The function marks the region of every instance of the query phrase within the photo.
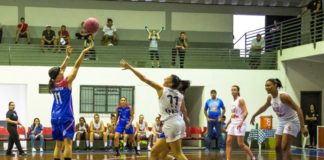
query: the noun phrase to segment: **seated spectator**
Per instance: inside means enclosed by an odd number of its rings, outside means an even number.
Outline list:
[[[59,46],[59,47],[61,51],[61,47],[64,46],[69,45],[71,41],[70,38],[69,33],[66,29],[66,26],[64,25],[62,25],[60,30],[58,32],[58,41],[60,45]]]
[[[152,147],[156,141],[161,133],[162,133],[162,122],[160,120],[160,116],[159,116],[155,118],[155,122],[152,126],[153,138]]]
[[[261,57],[261,53],[265,46],[265,42],[261,35],[259,34],[257,34],[255,39],[252,40],[250,52],[250,63],[251,69],[257,69],[260,64]]]
[[[104,34],[102,39],[102,43],[105,45],[111,46],[116,45],[118,40],[117,39],[117,32],[116,34],[117,29],[116,28],[113,24],[113,20],[109,18],[107,19],[107,23],[108,24],[104,25],[102,32],[103,30]]]
[[[40,141],[40,152],[43,152],[44,144],[44,137],[42,133],[43,133],[43,127],[41,123],[40,122],[39,118],[35,118],[33,124],[32,123],[31,128],[30,134],[29,136],[31,140],[32,150],[34,152],[36,152],[35,145],[35,140],[39,139]]]
[[[148,144],[147,149],[150,150],[151,150],[152,135],[150,131],[148,129],[148,125],[146,121],[144,121],[144,116],[142,113],[139,117],[139,122],[136,122],[136,130],[137,146],[137,150],[140,150],[140,140],[143,139],[148,139]]]
[[[79,150],[80,140],[86,140],[86,149],[90,148],[89,147],[89,134],[90,128],[88,124],[87,124],[85,119],[84,117],[80,117],[79,119],[79,123],[76,126],[76,148],[77,152]]]
[[[185,32],[180,32],[179,36],[180,37],[176,39],[175,44],[175,48],[172,49],[172,64],[175,68],[176,62],[176,57],[177,53],[179,55],[180,67],[181,68],[185,67],[184,66],[184,60],[186,51],[188,47],[188,39],[186,37]]]
[[[104,125],[103,121],[100,120],[100,118],[99,114],[96,113],[94,116],[94,121],[91,121],[90,126],[90,148],[93,152],[93,143],[94,139],[98,139],[97,140],[103,139],[104,143],[104,146],[107,151],[107,134],[106,134]]]
[[[113,140],[115,132],[116,126],[116,116],[113,114],[111,114],[111,123],[108,123],[107,126],[107,133],[109,141],[108,148],[113,148]]]
[[[159,58],[158,47],[158,42],[160,39],[160,32],[164,29],[162,26],[161,30],[158,31],[154,30],[149,30],[149,29],[146,25],[145,27],[146,29],[149,35],[148,34],[149,46],[150,57],[152,66],[153,69],[155,65],[154,64],[154,58],[155,58],[157,63],[157,67],[160,68]]]
[[[96,54],[95,56],[96,52],[94,47],[90,49],[89,52],[85,54],[85,56],[84,60],[96,60]],[[85,48],[89,47],[93,42],[94,44],[93,36],[92,34],[88,34],[87,38],[84,42],[84,48]]]
[[[29,24],[25,23],[25,19],[26,18],[22,17],[20,18],[20,22],[17,26],[16,37],[15,42],[17,45],[19,38],[27,38],[27,43],[30,44],[30,36],[28,30],[28,25]]]
[[[47,25],[46,28],[47,29],[43,31],[41,41],[41,48],[44,53],[44,45],[48,46],[52,46],[54,47],[53,50],[54,54],[56,52],[57,42],[55,34],[56,33],[52,30],[50,25]]]
[[[77,38],[78,39],[82,39],[86,40],[87,39],[89,34],[87,33],[86,32],[84,28],[83,29],[84,22],[81,22],[80,29],[79,27],[79,32],[75,33],[75,35]]]
[[[3,33],[2,24],[0,22],[0,44],[2,41],[2,37]]]

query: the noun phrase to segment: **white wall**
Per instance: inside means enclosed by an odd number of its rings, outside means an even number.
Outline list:
[[[209,93],[211,89],[217,89],[219,98],[222,98],[227,108],[229,107],[232,100],[230,92],[231,87],[234,83],[240,85],[242,95],[246,100],[249,112],[250,113],[247,119],[249,121],[252,114],[265,102],[267,94],[264,89],[265,80],[271,77],[278,77],[280,71],[272,70],[260,70],[256,71],[250,70],[216,70],[186,69],[138,69],[153,80],[162,83],[164,77],[171,74],[177,74],[183,79],[191,80],[193,86],[204,86],[203,96],[203,103],[210,97]],[[79,85],[116,85],[135,86],[135,119],[138,119],[139,114],[143,114],[149,123],[153,122],[155,117],[158,113],[158,99],[155,91],[136,78],[130,71],[123,71],[119,68],[107,68],[81,67],[78,75],[73,84],[73,100],[75,114],[75,118],[79,118],[79,93]],[[26,114],[27,120],[22,123],[30,125],[34,117],[39,117],[44,125],[50,126],[50,116],[53,99],[50,94],[38,94],[38,84],[46,84],[48,81],[48,71],[49,67],[40,67],[0,66],[0,71],[1,75],[0,84],[26,84],[27,88],[27,100],[26,113],[18,113],[19,115]],[[200,125],[206,125],[206,121],[201,110],[199,117],[200,121]],[[81,114],[88,119],[92,118],[93,114]],[[104,121],[108,121],[108,115],[103,115]],[[269,109],[266,114],[274,114]],[[229,108],[226,116],[230,117]],[[70,69],[69,67],[65,73],[69,73]]]

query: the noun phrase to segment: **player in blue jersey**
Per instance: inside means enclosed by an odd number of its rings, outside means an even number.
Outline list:
[[[136,144],[134,136],[134,129],[132,123],[132,122],[134,118],[134,114],[133,109],[131,105],[127,104],[127,101],[125,97],[121,97],[120,99],[120,103],[117,107],[116,112],[116,121],[118,122],[116,127],[114,139],[114,144],[116,152],[116,156],[120,156],[119,149],[119,139],[120,135],[124,133],[124,130],[127,135],[128,135],[130,140],[131,140],[133,148],[134,148],[137,155],[139,154],[139,153],[136,147]]]
[[[76,61],[72,69],[70,74],[64,79],[64,72],[67,66],[68,61],[72,52],[72,47],[67,45],[66,52],[66,56],[62,63],[60,67],[52,67],[48,73],[50,78],[49,83],[49,90],[54,96],[54,100],[52,108],[51,116],[52,132],[52,136],[56,143],[54,151],[54,160],[60,160],[61,154],[62,146],[64,142],[64,160],[71,160],[72,156],[72,141],[74,133],[74,118],[73,113],[72,98],[71,94],[72,90],[72,82],[76,76],[81,63],[83,60],[84,56],[94,45],[90,45],[89,47],[84,49]]]

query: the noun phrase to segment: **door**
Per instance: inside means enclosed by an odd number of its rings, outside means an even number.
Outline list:
[[[320,126],[321,124],[321,120],[322,114],[321,116],[322,110],[322,98],[321,100],[322,95],[321,91],[301,91],[301,103],[300,103],[302,110],[304,114],[304,119],[309,109],[309,107],[312,103],[315,107],[315,111],[316,110],[318,114],[319,112],[319,119],[318,121]]]

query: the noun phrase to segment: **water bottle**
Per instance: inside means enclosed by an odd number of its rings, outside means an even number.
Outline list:
[[[255,129],[258,129],[258,125],[260,124],[256,123]]]

